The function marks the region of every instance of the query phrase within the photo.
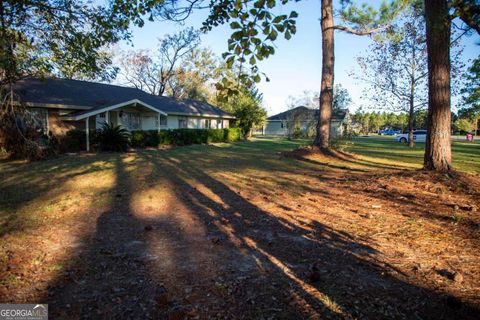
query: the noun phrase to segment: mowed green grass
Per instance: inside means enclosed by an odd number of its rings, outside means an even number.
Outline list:
[[[369,136],[367,137],[357,137],[350,140],[345,143],[345,151],[359,155],[364,159],[374,162],[408,168],[421,168],[423,163],[423,159],[425,143],[416,143],[414,148],[410,148],[405,144],[397,142],[393,136]],[[456,170],[474,173],[480,173],[480,145],[479,141],[472,142],[460,141],[452,141],[453,165]]]

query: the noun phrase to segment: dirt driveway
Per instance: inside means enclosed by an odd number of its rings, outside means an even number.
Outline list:
[[[256,142],[227,145],[185,147],[167,151],[144,151],[136,153],[71,156],[40,163],[22,164],[9,162],[1,163],[1,211],[0,302],[48,302],[51,318],[79,319],[88,318],[252,319],[474,319],[480,313],[480,217],[480,184],[478,175],[435,175],[354,159],[332,159],[314,155],[300,160],[283,157],[280,152],[296,148],[295,142],[261,140]]]

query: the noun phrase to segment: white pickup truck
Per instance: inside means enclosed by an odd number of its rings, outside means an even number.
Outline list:
[[[413,138],[414,142],[425,142],[426,140],[427,130],[415,130],[413,133]],[[408,142],[408,132],[406,133],[400,134],[396,136],[396,140],[399,142],[405,143]]]

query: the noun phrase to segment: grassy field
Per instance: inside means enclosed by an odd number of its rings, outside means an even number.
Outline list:
[[[0,161],[0,301],[8,303],[48,303],[51,317],[56,319],[87,318],[146,318],[201,319],[270,318],[387,319],[428,318],[445,319],[475,319],[480,309],[480,275],[477,268],[480,257],[479,219],[480,191],[478,176],[470,174],[440,175],[413,170],[421,166],[421,145],[412,150],[385,137],[356,138],[347,143],[347,151],[357,153],[356,157],[336,158],[315,154],[296,159],[289,152],[309,142],[304,140],[259,139],[231,144],[199,145],[161,150],[141,150],[137,152],[68,155],[42,162]],[[455,165],[465,171],[479,172],[478,145],[454,143]]]
[[[393,136],[370,136],[368,137],[357,137],[345,143],[346,151],[359,155],[364,159],[379,163],[395,165],[407,168],[422,168],[425,143],[416,143],[414,148],[409,148],[404,144],[396,142]],[[456,170],[475,173],[480,173],[480,144],[478,140],[474,143],[459,141],[454,141],[452,145],[453,159],[453,165]]]

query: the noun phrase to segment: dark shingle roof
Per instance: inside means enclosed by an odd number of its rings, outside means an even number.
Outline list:
[[[168,113],[176,113],[198,115],[230,116],[232,115],[222,110],[207,103],[194,100],[182,100],[161,96],[152,95],[138,89],[114,85],[77,80],[53,78],[25,78],[17,82],[15,86],[16,92],[24,102],[28,103],[47,104],[52,104],[87,107],[93,109],[117,104],[131,100],[137,99],[161,111]]]
[[[319,109],[314,109],[308,108],[304,106],[300,106],[295,108],[294,108],[272,116],[267,118],[267,120],[286,120],[291,119],[294,114],[301,114],[304,120],[316,120],[318,117]],[[348,109],[341,109],[339,110],[334,110],[332,116],[332,120],[343,120],[348,113]]]

